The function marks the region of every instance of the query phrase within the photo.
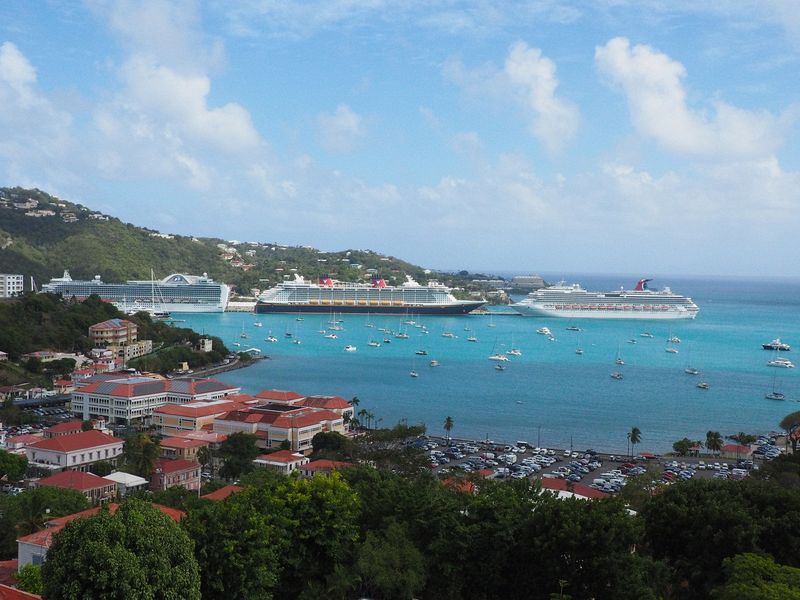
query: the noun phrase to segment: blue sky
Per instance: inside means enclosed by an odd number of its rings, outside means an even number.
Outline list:
[[[0,184],[34,186],[159,231],[314,246],[324,250],[366,247],[434,268],[516,271],[799,276],[798,233],[800,229],[800,13],[792,0],[694,2],[642,0],[460,2],[455,0],[372,0],[193,2],[10,0],[0,4]]]

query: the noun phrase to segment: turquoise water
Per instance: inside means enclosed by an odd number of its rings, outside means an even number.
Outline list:
[[[325,339],[319,331],[327,327],[330,316],[304,315],[301,322],[292,315],[213,314],[180,316],[186,326],[221,337],[230,348],[258,347],[270,360],[219,376],[251,393],[267,388],[289,389],[305,394],[334,394],[349,398],[356,395],[385,427],[402,420],[426,423],[430,432],[439,433],[446,416],[453,416],[455,436],[502,440],[522,439],[552,447],[590,447],[617,452],[626,448],[626,433],[635,425],[642,431],[641,451],[666,452],[678,438],[704,439],[707,430],[762,432],[775,430],[782,416],[800,408],[800,382],[798,370],[766,367],[772,355],[760,346],[778,336],[795,347],[784,356],[800,361],[800,283],[792,281],[733,281],[672,278],[668,283],[678,292],[692,296],[701,309],[695,322],[615,321],[575,321],[583,332],[567,332],[565,320],[510,316],[423,317],[414,319],[428,330],[401,324],[402,318],[359,315],[345,316],[336,340]],[[584,277],[576,279],[589,289],[611,289],[636,278]],[[505,371],[497,371],[487,356],[512,348],[512,342],[524,355],[511,359]],[[665,352],[669,333],[681,338],[678,355]],[[786,394],[787,401],[770,401],[763,398],[774,386]],[[378,328],[407,331],[409,340],[384,335]],[[535,329],[548,326],[558,340],[550,341]],[[373,349],[366,344],[371,338],[381,342],[386,336],[392,342]],[[683,371],[689,363],[701,371],[694,377]],[[612,380],[611,371],[623,371],[625,380]],[[618,351],[626,364],[620,368],[613,363]],[[709,382],[710,390],[695,388],[697,381]],[[279,339],[276,344],[264,341],[269,332]],[[357,346],[357,353],[344,352],[346,344]],[[442,364],[435,369],[427,365],[434,357]],[[303,342],[291,344],[286,331]],[[574,353],[578,343],[586,351],[582,356]],[[643,331],[652,332],[654,339],[640,338]],[[418,349],[427,350],[428,356],[415,356]],[[453,332],[453,339],[441,336],[444,331]],[[467,342],[469,335],[478,336],[478,342]],[[408,376],[412,369],[419,373],[418,379]]]

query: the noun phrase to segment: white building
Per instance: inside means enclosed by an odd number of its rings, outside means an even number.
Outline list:
[[[149,485],[149,481],[141,477],[121,471],[116,471],[104,477],[103,478],[116,483],[121,496],[125,496],[131,493],[147,489]]]
[[[149,419],[155,409],[166,404],[185,404],[189,402],[218,400],[230,395],[239,393],[240,388],[212,379],[174,379],[168,380],[149,377],[128,377],[122,374],[119,378],[109,378],[80,386],[72,393],[71,406],[73,413],[84,420],[101,417],[111,423],[122,423],[141,422]]]
[[[24,276],[20,274],[0,274],[0,298],[6,298],[22,294],[23,290],[23,286]]]
[[[29,463],[47,467],[53,470],[75,470],[86,471],[91,464],[101,461],[105,461],[114,464],[123,452],[124,440],[106,434],[96,430],[92,430],[79,433],[50,438],[28,445],[25,449],[27,457]]]

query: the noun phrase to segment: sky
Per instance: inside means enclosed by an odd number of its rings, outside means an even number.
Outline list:
[[[800,276],[800,122],[800,13],[794,0],[696,2],[687,0],[506,0],[502,2],[442,0],[254,0],[222,1],[6,0],[0,4],[0,185],[32,187],[162,232],[314,246],[323,250],[370,249],[432,268],[486,271]]]

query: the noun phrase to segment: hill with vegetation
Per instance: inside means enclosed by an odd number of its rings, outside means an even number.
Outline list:
[[[307,246],[295,247],[263,242],[241,242],[168,234],[137,226],[50,195],[38,189],[17,188],[0,188],[0,272],[25,274],[27,290],[30,276],[40,285],[68,270],[74,279],[89,279],[99,274],[105,282],[115,283],[133,279],[149,279],[151,268],[159,279],[176,272],[200,275],[204,272],[215,279],[233,285],[240,295],[248,295],[253,288],[265,289],[297,273],[312,279],[325,274],[344,281],[366,280],[374,271],[391,283],[403,283],[407,274],[424,283],[431,275],[429,271],[396,258],[367,250],[345,250],[338,252],[323,252]],[[432,276],[451,284],[463,284],[473,278],[463,270],[460,274],[437,273]]]
[[[229,353],[220,338],[212,337],[212,352],[202,353],[194,349],[202,336],[190,329],[174,327],[165,323],[151,320],[147,313],[141,312],[132,316],[124,314],[111,304],[104,302],[94,295],[81,302],[63,298],[57,295],[27,293],[20,297],[0,303],[0,349],[8,353],[10,361],[0,363],[0,385],[34,382],[49,386],[52,377],[68,375],[75,366],[75,360],[66,358],[56,361],[41,362],[36,358],[24,359],[22,355],[41,350],[84,354],[94,346],[88,336],[89,325],[113,318],[124,318],[138,323],[138,338],[153,340],[155,352],[131,362],[130,366],[161,372],[166,372],[177,368],[181,362],[187,362],[192,369],[219,362]]]

